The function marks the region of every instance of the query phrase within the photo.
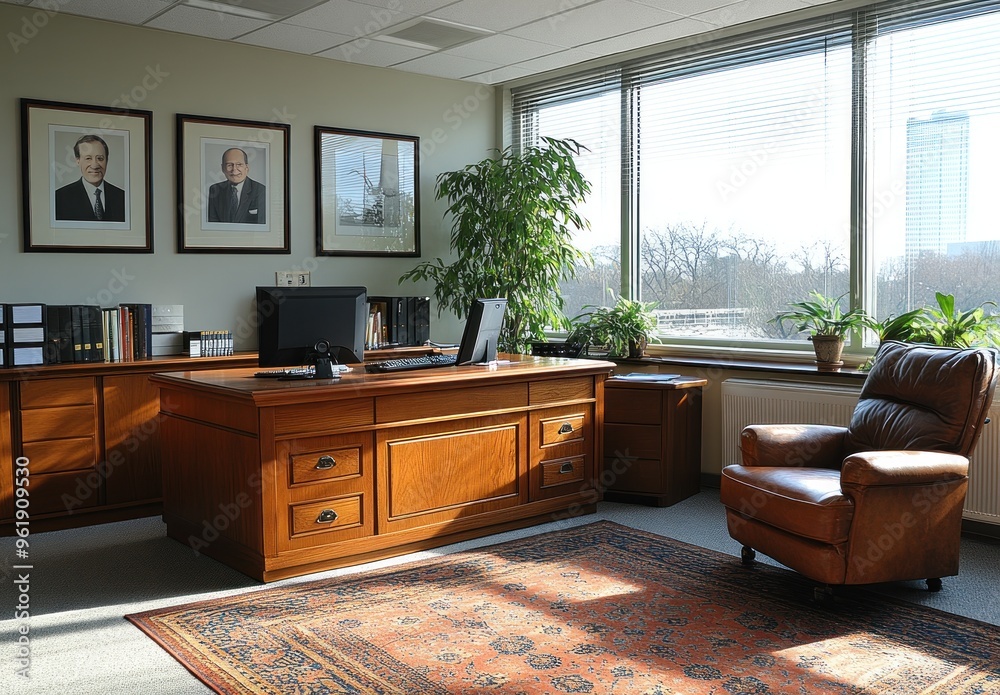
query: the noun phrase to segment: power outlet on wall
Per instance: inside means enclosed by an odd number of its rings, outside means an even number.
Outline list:
[[[276,271],[276,286],[305,287],[311,286],[310,271]]]

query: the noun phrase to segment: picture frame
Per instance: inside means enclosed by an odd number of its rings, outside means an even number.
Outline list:
[[[318,256],[390,256],[411,257],[420,256],[419,137],[319,126],[314,126],[316,181],[316,252]]]
[[[24,98],[20,101],[22,173],[23,251],[28,252],[66,252],[153,253],[151,177],[152,156],[151,133],[152,113],[148,111]]]
[[[176,114],[177,175],[177,241],[179,253],[290,253],[289,162],[290,124],[183,114]]]

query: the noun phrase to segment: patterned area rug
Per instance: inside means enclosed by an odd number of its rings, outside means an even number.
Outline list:
[[[812,584],[792,572],[768,566],[743,567],[738,559],[602,520],[593,524],[363,574],[315,581],[125,616],[218,693],[371,693],[400,694],[532,693],[836,694],[1000,693],[1000,628],[856,590],[837,597],[832,609],[812,604]]]

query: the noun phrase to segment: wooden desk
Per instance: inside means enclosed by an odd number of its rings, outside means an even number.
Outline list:
[[[598,485],[603,413],[603,382],[615,365],[601,361],[515,356],[494,370],[474,366],[439,368],[392,374],[368,374],[358,367],[338,380],[280,381],[252,378],[253,369],[158,374],[150,379],[161,390],[164,519],[170,536],[263,582],[443,545],[465,539],[593,511],[600,496]]]

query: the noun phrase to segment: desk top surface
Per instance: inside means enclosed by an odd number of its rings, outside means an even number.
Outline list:
[[[308,398],[310,392],[327,397],[351,397],[384,393],[450,388],[458,386],[567,377],[579,375],[610,374],[615,364],[600,360],[539,357],[522,355],[506,355],[494,366],[471,365],[440,367],[388,373],[367,373],[362,365],[351,365],[351,370],[334,379],[285,380],[253,377],[258,368],[248,368],[158,373],[150,376],[151,382],[161,387],[178,386],[184,388],[262,401]]]

